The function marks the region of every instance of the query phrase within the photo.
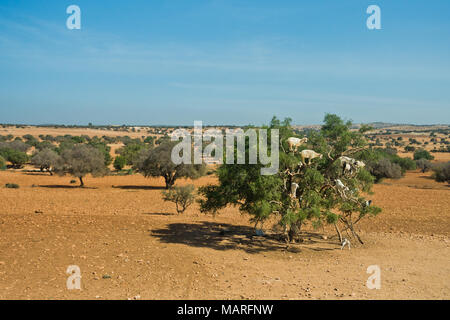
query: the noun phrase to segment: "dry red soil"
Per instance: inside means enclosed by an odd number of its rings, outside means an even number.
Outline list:
[[[138,296],[142,299],[417,299],[450,299],[450,232],[449,185],[434,182],[427,173],[409,172],[403,180],[387,180],[375,187],[371,199],[384,210],[379,216],[362,222],[359,228],[366,244],[360,245],[352,240],[352,249],[341,250],[332,229],[305,229],[305,242],[288,246],[271,237],[270,225],[266,225],[267,237],[252,237],[253,231],[247,217],[234,208],[229,208],[216,217],[200,214],[195,204],[182,215],[176,215],[174,205],[161,201],[163,181],[159,179],[146,179],[139,175],[96,178],[86,177],[87,188],[76,188],[69,183],[72,178],[14,171],[0,171],[0,299],[126,299]],[[367,268],[370,264],[381,267],[381,290],[366,288]],[[78,265],[81,271],[81,290],[68,290],[66,269],[70,265]],[[213,175],[194,181],[196,186],[215,182]],[[18,183],[21,189],[9,189],[2,187],[7,183]]]

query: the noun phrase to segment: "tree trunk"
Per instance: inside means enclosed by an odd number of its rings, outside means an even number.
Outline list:
[[[84,185],[83,178],[81,177],[79,177],[80,183],[80,187],[84,187]]]
[[[343,239],[342,240],[342,235],[338,227],[337,223],[334,223],[335,228],[339,238],[339,242],[342,243]]]
[[[169,177],[171,176],[166,175],[165,177],[164,175],[166,185],[165,188],[167,190],[171,188],[173,186],[174,182],[173,178]]]
[[[300,222],[299,222],[291,225],[290,228],[288,235],[289,237],[289,241],[298,240],[300,239],[300,232],[302,223]]]

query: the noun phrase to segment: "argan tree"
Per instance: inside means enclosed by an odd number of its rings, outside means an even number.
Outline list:
[[[327,114],[320,131],[309,132],[307,144],[300,147],[297,152],[289,151],[286,139],[295,136],[290,124],[290,118],[281,122],[274,117],[269,126],[262,129],[278,129],[280,138],[279,156],[280,164],[278,173],[274,175],[260,175],[261,164],[222,164],[217,171],[219,183],[199,188],[199,193],[203,198],[199,200],[201,211],[215,213],[229,205],[237,206],[241,212],[249,213],[255,226],[273,216],[278,217],[279,224],[284,228],[285,239],[289,241],[298,240],[303,225],[309,221],[315,228],[325,223],[334,225],[341,241],[342,232],[346,231],[363,243],[354,226],[364,217],[377,214],[382,210],[368,204],[362,193],[369,193],[375,179],[364,168],[348,173],[343,172],[339,157],[344,156],[351,157],[366,148],[366,142],[362,134],[370,128],[364,126],[358,131],[351,130],[351,122],[345,122],[335,115]],[[322,158],[315,159],[309,164],[302,163],[299,153],[302,149],[311,149],[322,154]],[[340,188],[336,180],[340,181],[346,188]],[[248,156],[249,147],[247,143],[246,151]]]
[[[172,187],[178,178],[189,178],[194,179],[198,178],[206,173],[206,165],[183,164],[174,164],[171,158],[172,149],[177,144],[174,142],[166,141],[155,147],[151,147],[148,149],[142,150],[136,160],[135,160],[133,168],[144,175],[146,177],[164,177],[166,190]]]
[[[195,192],[194,194],[195,189],[194,185],[190,184],[185,186],[176,186],[168,190],[162,191],[163,200],[175,203],[177,213],[180,214],[184,212],[188,207],[194,203],[195,197]]]
[[[31,163],[36,166],[42,171],[46,171],[50,173],[50,175],[53,175],[52,170],[57,164],[59,159],[59,155],[54,151],[50,149],[44,149],[34,154],[31,160]]]
[[[95,177],[101,176],[105,175],[106,171],[105,160],[103,154],[98,149],[88,145],[82,144],[75,144],[72,148],[66,149],[62,152],[58,161],[55,167],[55,172],[61,175],[69,174],[79,179],[81,188],[85,185],[83,179],[88,173]]]

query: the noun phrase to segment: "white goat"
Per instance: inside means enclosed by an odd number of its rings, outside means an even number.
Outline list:
[[[363,168],[365,167],[365,163],[362,161],[357,161],[356,160],[355,165],[357,169]]]
[[[292,198],[296,198],[296,193],[299,186],[297,183],[292,183],[291,186],[291,196]]]
[[[351,245],[350,241],[346,238],[344,238],[341,244],[341,250],[344,249],[344,248],[347,244],[349,250],[351,249]]]
[[[322,159],[323,155],[312,150],[308,150],[308,149],[300,152],[301,158],[302,158],[302,162],[306,165],[305,159],[308,159],[308,163],[310,164],[312,159],[313,159],[317,158]]]
[[[349,191],[349,188],[344,185],[340,179],[336,179],[335,181],[336,185],[340,190],[345,191]]]
[[[292,151],[296,152],[298,147],[303,144],[307,142],[309,140],[306,137],[301,139],[299,138],[293,137],[289,137],[287,140],[290,152],[291,151],[292,153]]]
[[[340,160],[341,164],[348,164],[352,165],[357,161],[354,159],[346,156],[342,156],[338,158]]]

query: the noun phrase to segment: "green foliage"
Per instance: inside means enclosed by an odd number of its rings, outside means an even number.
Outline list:
[[[376,182],[380,181],[384,178],[394,178],[394,179],[402,177],[407,170],[416,170],[416,162],[409,158],[403,158],[397,155],[396,150],[391,148],[370,148],[355,154],[355,158],[366,162],[366,169],[376,178]]]
[[[1,155],[0,157],[0,170],[4,170],[6,167],[6,161]]]
[[[104,158],[104,163],[106,167],[112,163],[112,158],[110,154],[111,149],[107,144],[106,142],[100,140],[99,138],[95,137],[89,141],[88,144],[89,145],[97,149],[102,153]]]
[[[24,164],[28,163],[28,155],[24,152],[9,148],[1,148],[0,146],[0,156],[2,157],[8,161],[12,164],[13,168],[22,168]]]
[[[194,191],[195,189],[194,185],[187,185],[185,186],[176,186],[168,190],[162,190],[163,200],[166,201],[172,202],[176,204],[176,209],[178,214],[183,213],[189,206],[193,204],[195,197]]]
[[[125,157],[121,156],[117,156],[114,161],[113,165],[116,170],[118,171],[122,170],[125,166],[126,165],[126,161]]]
[[[139,156],[140,152],[144,149],[145,149],[145,145],[140,143],[129,143],[131,144],[127,144],[123,147],[117,150],[116,153],[120,154],[125,160],[126,161],[126,165],[131,165],[136,161]]]
[[[414,160],[424,159],[429,160],[433,160],[434,158],[427,150],[423,149],[419,149],[414,152]]]
[[[309,220],[315,228],[324,223],[344,224],[344,228],[349,228],[354,232],[353,225],[366,215],[375,215],[381,212],[379,208],[372,206],[366,207],[361,192],[370,192],[374,179],[366,169],[359,170],[353,175],[343,176],[342,169],[338,158],[343,155],[350,156],[365,146],[366,142],[362,131],[356,131],[350,130],[352,124],[348,121],[344,121],[335,115],[327,114],[321,130],[308,132],[308,145],[300,147],[299,151],[306,148],[311,149],[323,155],[322,159],[317,159],[310,165],[301,165],[301,160],[298,153],[289,152],[286,140],[290,137],[296,136],[290,124],[292,120],[286,119],[282,122],[274,117],[267,129],[278,129],[280,137],[280,163],[279,172],[274,175],[260,175],[261,164],[251,165],[222,164],[217,171],[219,184],[206,186],[199,188],[199,193],[203,197],[199,200],[201,212],[216,214],[219,210],[229,205],[237,206],[241,212],[248,213],[255,224],[265,221],[271,216],[275,215],[279,216],[279,222],[285,229],[289,229],[288,238],[293,239],[298,237],[301,226]],[[334,179],[339,179],[350,189],[345,195],[337,189]],[[294,184],[298,185],[294,195],[292,192]],[[247,143],[246,153],[248,159],[249,148]]]

